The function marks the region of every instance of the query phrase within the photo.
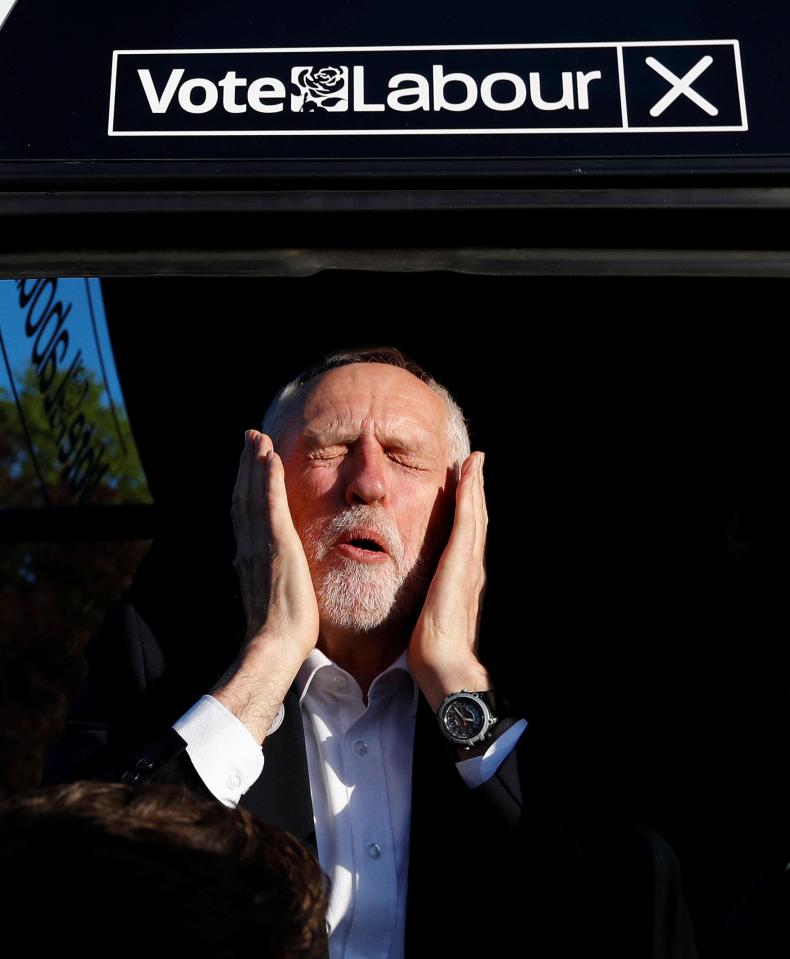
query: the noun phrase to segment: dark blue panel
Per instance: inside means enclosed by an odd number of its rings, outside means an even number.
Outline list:
[[[790,131],[783,106],[790,91],[790,61],[782,52],[790,18],[786,4],[670,0],[633,7],[614,2],[475,3],[465,0],[434,7],[408,0],[393,7],[352,0],[330,6],[310,0],[298,4],[159,2],[144,0],[120,7],[92,0],[20,0],[0,33],[0,160],[259,160],[263,169],[292,161],[355,160],[368,172],[374,160],[402,160],[406,171],[435,160],[516,161],[528,172],[532,161],[549,158],[790,157]],[[334,67],[342,80],[340,96],[299,97],[293,80],[301,75],[317,90],[319,71]],[[470,78],[437,86],[435,70]],[[174,76],[172,94],[163,112],[152,111]],[[418,76],[411,101],[398,74]],[[469,109],[452,109],[468,99]]]

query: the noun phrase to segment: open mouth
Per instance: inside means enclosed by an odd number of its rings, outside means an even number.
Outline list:
[[[355,538],[348,541],[348,544],[361,549],[378,552],[383,552],[383,549],[381,545],[373,540],[365,538]]]
[[[366,558],[370,560],[380,562],[387,558],[388,552],[375,531],[362,529],[355,533],[351,531],[341,538],[341,541],[337,543],[337,547],[341,552],[353,558],[358,559]]]

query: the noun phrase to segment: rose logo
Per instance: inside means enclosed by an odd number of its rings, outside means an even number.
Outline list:
[[[292,67],[291,76],[293,88],[291,100],[291,109],[295,112],[312,112],[319,111],[332,112],[348,110],[348,68],[328,66],[319,68],[308,66]]]

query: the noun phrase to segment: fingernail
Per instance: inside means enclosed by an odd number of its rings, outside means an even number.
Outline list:
[[[485,453],[481,451],[480,464],[480,470],[482,471],[484,463],[485,457]]]

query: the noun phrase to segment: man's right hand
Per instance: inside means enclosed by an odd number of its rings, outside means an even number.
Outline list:
[[[247,626],[241,650],[235,661],[211,691],[212,695],[241,720],[258,742],[262,743],[298,670],[317,642],[319,626],[318,608],[309,568],[302,544],[292,521],[286,493],[284,466],[269,436],[251,430],[246,433],[232,504],[232,517],[237,548],[234,564],[239,579]]]

